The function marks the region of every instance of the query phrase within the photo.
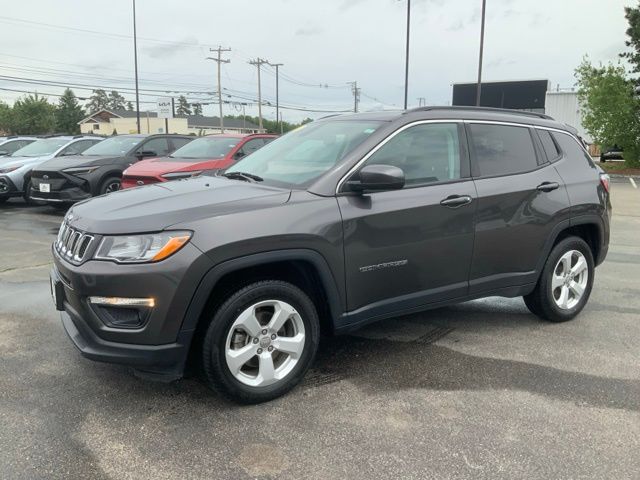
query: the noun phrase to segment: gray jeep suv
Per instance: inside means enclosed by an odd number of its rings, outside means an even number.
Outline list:
[[[130,365],[138,371],[167,380],[181,377],[188,366],[197,366],[208,386],[239,402],[254,403],[276,398],[297,385],[313,361],[321,332],[342,333],[382,319],[486,296],[523,297],[531,312],[554,323],[571,319],[583,309],[590,295],[596,267],[604,260],[608,247],[611,209],[608,180],[567,127],[543,115],[486,109],[429,107],[415,110],[330,117],[306,125],[278,139],[214,177],[203,177],[124,190],[75,205],[67,214],[53,248],[52,293],[68,335],[83,355],[91,359]]]

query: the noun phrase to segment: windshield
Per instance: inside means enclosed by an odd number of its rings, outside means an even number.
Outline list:
[[[12,156],[16,157],[21,156],[32,157],[43,156],[52,154],[69,142],[68,138],[52,138],[48,139],[44,139],[38,140],[14,152]]]
[[[230,137],[203,137],[195,140],[176,150],[170,157],[172,161],[187,161],[191,159],[215,159],[224,158],[238,143],[242,139]]]
[[[102,141],[84,151],[82,155],[104,155],[121,156],[126,154],[137,145],[145,139],[145,137],[136,137],[123,136],[119,137],[113,137]]]
[[[229,168],[225,173],[241,172],[262,177],[266,183],[271,183],[277,186],[294,187],[303,187],[309,185],[316,179],[333,167],[377,129],[383,122],[375,121],[355,121],[333,120],[305,125],[275,140]]]

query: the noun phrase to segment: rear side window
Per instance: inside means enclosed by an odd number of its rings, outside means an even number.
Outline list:
[[[193,139],[181,138],[171,138],[171,141],[173,145],[173,149],[174,151],[182,147],[191,141]]]
[[[591,158],[573,137],[567,134],[553,132],[553,136],[560,147],[565,157],[566,157],[571,161],[583,161],[593,168],[593,162]]]
[[[483,124],[470,124],[471,135],[479,170],[481,176],[495,176],[522,173],[536,169],[538,165],[535,151],[529,128],[525,127]]]
[[[544,149],[547,158],[549,162],[553,162],[557,160],[561,155],[560,151],[558,147],[552,137],[550,132],[545,130],[538,130],[538,134]]]

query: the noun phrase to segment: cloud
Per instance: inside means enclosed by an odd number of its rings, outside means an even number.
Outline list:
[[[303,27],[299,28],[295,31],[295,35],[298,36],[310,36],[322,34],[323,30],[321,27],[315,26],[306,26],[308,27]]]
[[[193,37],[189,37],[178,41],[175,43],[160,44],[151,46],[144,47],[143,51],[148,54],[149,57],[157,59],[172,57],[176,56],[185,52],[193,50],[194,46],[199,43],[197,38]]]

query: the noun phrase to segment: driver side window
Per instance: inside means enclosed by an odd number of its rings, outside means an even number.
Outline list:
[[[390,165],[400,168],[405,173],[405,186],[410,186],[461,179],[461,160],[458,127],[456,123],[433,123],[413,126],[397,134],[377,151],[366,161],[365,165]]]

